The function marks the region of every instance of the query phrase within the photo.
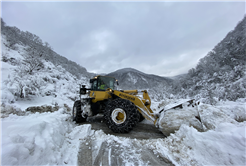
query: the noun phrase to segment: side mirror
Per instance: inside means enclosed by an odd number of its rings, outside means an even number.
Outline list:
[[[80,93],[81,95],[85,95],[86,94],[86,90],[87,90],[85,87],[85,85],[82,85],[82,88],[80,88]]]
[[[119,85],[118,80],[116,80],[116,84]]]

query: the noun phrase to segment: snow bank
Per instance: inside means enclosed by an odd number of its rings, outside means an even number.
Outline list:
[[[199,105],[199,111],[202,123],[203,123],[205,130],[215,129],[216,127],[222,123],[228,122],[227,123],[237,124],[238,122],[242,122],[246,120],[246,105],[244,101],[240,102],[232,102],[228,101],[226,102],[221,102],[214,106],[206,104],[203,104]]]
[[[241,122],[246,121],[246,98],[240,98],[242,99],[238,99],[237,102],[229,101],[224,101],[217,103],[216,107],[233,119],[234,119],[239,122]]]
[[[13,73],[12,68],[13,68],[15,67],[7,63],[0,61],[1,69],[0,68],[1,72],[1,76],[0,77],[1,77],[0,84],[1,82],[0,88],[1,102],[12,103],[16,100],[15,97],[12,92],[13,90],[14,89],[10,86],[5,86],[5,80],[7,80]]]
[[[159,139],[156,141],[147,142],[149,148],[153,150],[155,154],[157,154],[172,161],[176,165],[246,165],[246,158],[245,154],[246,146],[246,140],[245,103],[245,99],[235,102],[228,101],[226,102],[220,102],[215,106],[204,104],[199,105],[198,110],[204,130],[206,132],[200,132],[187,122],[182,124],[177,117],[186,117],[186,113],[180,110],[169,116],[166,114],[162,114],[167,116],[163,123],[166,123],[169,128],[173,126],[177,128],[175,133],[164,139]],[[162,117],[163,121],[164,117]]]
[[[226,122],[235,124],[238,123],[224,112],[226,111],[223,111],[217,107],[211,105],[205,104],[201,104],[199,107],[199,111],[202,123],[204,126],[205,130],[209,130],[214,129],[220,124]]]
[[[237,102],[228,101],[218,102],[216,106],[201,103],[198,107],[191,107],[190,105],[188,108],[186,103],[182,104],[183,108],[181,110],[180,108],[165,110],[170,107],[175,105],[175,103],[181,103],[176,99],[171,99],[161,102],[158,107],[166,108],[160,115],[159,120],[159,126],[161,131],[167,136],[177,131],[182,124],[185,124],[189,126],[193,126],[195,128],[199,131],[205,131],[209,130],[214,129],[220,124],[226,122],[234,124],[237,124],[238,122],[242,122],[246,120],[246,99],[242,99]],[[159,109],[154,108],[155,113]],[[156,104],[155,102],[155,106],[157,106]]]
[[[173,133],[179,129],[182,124],[185,124],[189,126],[193,126],[195,128],[199,131],[203,131],[204,130],[202,125],[201,122],[195,117],[199,117],[199,115],[196,109],[191,107],[186,107],[182,109],[172,109],[162,113],[159,119],[159,129],[161,132],[167,136],[169,136],[171,132],[172,133]]]
[[[175,133],[163,140],[159,140],[153,143],[149,143],[149,147],[156,153],[163,157],[170,159],[175,165],[246,165],[246,160],[245,156],[246,142],[245,130],[246,122],[236,125],[235,124],[227,123],[220,124],[215,130],[210,130],[206,132],[199,132],[195,129],[186,125],[182,125],[180,129]]]
[[[71,115],[63,114],[63,110],[61,108],[59,111],[52,113],[41,113],[32,114],[28,116],[23,116],[11,115],[7,118],[2,119],[2,134],[1,151],[2,165],[56,165],[69,164],[73,165],[77,163],[77,158],[71,156],[77,156],[79,145],[79,139],[86,137],[90,129],[90,125],[86,125],[80,126],[75,127],[74,123],[71,123]]]
[[[185,124],[189,126],[193,126],[195,128],[199,131],[204,131],[204,129],[202,124],[200,121],[200,116],[197,107],[187,106],[189,105],[188,100],[170,100],[159,103],[161,104],[157,107],[161,107],[164,108],[164,112],[163,110],[160,115],[158,125],[159,123],[159,129],[164,135],[169,136],[171,132],[172,133],[173,133],[178,130],[182,124]],[[171,109],[174,107],[181,104],[183,108],[179,108]]]
[[[4,88],[2,88],[0,93],[1,97],[1,102],[4,103],[14,103],[16,99],[15,98],[15,97],[8,89]]]

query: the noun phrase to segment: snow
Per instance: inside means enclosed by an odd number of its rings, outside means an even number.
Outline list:
[[[199,132],[193,128],[186,125],[182,125],[180,129],[174,134],[172,134],[163,141],[159,139],[154,145],[150,144],[155,153],[168,158],[176,165],[246,165],[245,152],[246,145],[245,130],[245,121],[244,123],[236,125],[229,123],[224,123],[219,125],[215,130],[211,130],[206,132]]]
[[[199,131],[204,131],[204,129],[203,125],[198,118],[199,116],[199,115],[196,108],[190,107],[184,107],[181,109],[171,109],[165,112],[162,112],[159,118],[159,123],[160,131],[167,136],[169,136],[171,132],[172,133],[173,133],[179,129],[181,125],[185,124],[193,127]]]
[[[213,106],[208,104],[201,103],[195,115],[199,114],[201,122],[204,131],[200,131],[193,127],[192,122],[186,123],[181,122],[174,133],[167,137],[163,138],[142,140],[116,136],[112,134],[106,134],[101,130],[92,130],[90,124],[76,124],[72,121],[71,112],[68,108],[72,108],[74,100],[78,97],[78,85],[82,83],[88,85],[85,77],[78,80],[72,75],[64,70],[61,66],[56,66],[49,62],[44,62],[45,69],[37,73],[38,81],[45,80],[45,85],[32,95],[27,95],[26,98],[19,98],[14,95],[17,90],[14,82],[12,76],[16,67],[1,61],[1,109],[5,111],[6,115],[1,120],[1,165],[81,165],[85,163],[84,165],[161,165],[166,160],[175,165],[246,165],[246,113],[246,99],[240,99],[235,102],[229,101],[222,101]],[[33,106],[40,106],[43,105],[59,106],[59,110],[54,112],[34,113],[25,113],[26,108]],[[17,59],[21,59],[24,52],[24,47],[17,45],[17,50],[12,50],[6,47],[2,43],[2,51],[10,57]],[[166,106],[167,109],[173,101],[180,102],[176,99],[167,99],[164,101],[158,102],[152,101],[152,110],[157,114],[160,106]],[[178,110],[175,115],[185,120],[195,114],[189,114]],[[166,118],[165,123],[172,125],[178,123],[174,117]],[[22,111],[24,114],[13,114],[13,110],[18,111]],[[145,120],[140,125],[149,124],[151,123]],[[1,41],[6,42],[3,37]],[[176,110],[168,110],[167,112],[172,111]],[[65,108],[65,104],[69,107]]]
[[[24,111],[25,110],[29,107],[30,107],[30,103],[31,101],[31,106],[49,105],[52,105],[52,101],[54,101],[54,97],[52,96],[47,96],[41,97],[43,96],[39,96],[35,97],[31,97],[27,99],[19,100],[15,102],[15,105],[20,108],[20,109]]]
[[[15,100],[15,99],[12,93],[9,91],[10,87],[6,86],[3,85],[4,81],[8,79],[12,73],[11,70],[13,68],[12,65],[9,64],[1,61],[1,86],[0,84],[1,89],[0,93],[1,97],[1,100],[7,102],[11,103],[11,102]]]
[[[130,72],[127,74],[129,77],[129,81],[133,82],[133,84],[136,84],[137,82],[137,78],[135,78]]]
[[[7,118],[2,119],[2,140],[1,144],[2,150],[1,154],[2,160],[2,165],[61,165],[65,163],[68,163],[72,165],[76,164],[77,161],[76,156],[79,149],[79,139],[82,139],[88,135],[90,131],[90,125],[75,126],[71,121],[71,115],[63,113],[62,108],[58,111],[53,113],[41,113],[32,114],[28,116],[23,116],[11,115]]]
[[[2,165],[78,165],[82,162],[78,155],[80,153],[84,153],[88,150],[92,150],[92,163],[98,163],[102,162],[97,156],[106,157],[109,163],[114,164],[116,156],[120,158],[123,165],[147,165],[143,157],[147,150],[151,150],[154,156],[167,159],[175,165],[245,165],[246,159],[245,160],[246,138],[246,122],[237,122],[232,117],[233,112],[219,117],[219,123],[215,123],[212,118],[206,117],[207,123],[214,123],[213,128],[208,128],[207,132],[199,132],[194,128],[184,124],[173,134],[165,138],[142,140],[127,138],[106,134],[101,130],[96,131],[92,130],[90,124],[84,124],[76,125],[71,119],[71,112],[68,112],[61,108],[57,111],[53,112],[29,114],[25,116],[19,116],[11,114],[7,117],[1,119],[2,129],[1,153]],[[217,112],[223,107],[219,104],[218,106],[201,105],[200,109],[207,106],[209,112]],[[243,102],[231,103],[228,105],[222,104],[225,111],[230,108],[235,108],[232,106],[243,106]],[[108,155],[102,155],[102,149],[107,148]],[[29,101],[21,101],[23,105],[33,104]],[[154,102],[153,107],[157,108],[159,102]],[[40,99],[40,103],[44,102]]]

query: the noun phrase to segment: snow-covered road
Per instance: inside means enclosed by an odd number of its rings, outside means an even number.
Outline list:
[[[100,130],[94,133],[91,137],[88,137],[81,141],[79,154],[78,157],[78,165],[106,165],[104,166],[111,165],[161,165],[165,166],[166,165],[170,166],[173,165],[168,159],[159,157],[159,154],[154,154],[152,150],[150,150],[143,140],[120,137],[112,135],[108,135]]]
[[[80,125],[86,124],[90,124],[92,129],[95,130],[101,130],[106,134],[108,134],[120,137],[130,138],[134,139],[135,138],[140,140],[143,139],[150,139],[165,138],[165,137],[162,132],[157,129],[152,122],[148,121],[149,120],[144,120],[136,125],[130,133],[127,134],[123,133],[115,133],[107,127],[107,126],[103,121],[103,116],[101,115],[97,115],[99,116],[92,117],[87,119],[88,122],[84,123],[80,123]]]
[[[155,141],[160,138],[165,138],[165,136],[152,124],[146,120],[140,123],[128,134],[114,133],[103,123],[103,116],[97,116],[89,119],[88,118],[88,122],[79,124],[82,125],[91,125],[91,129],[95,131],[91,136],[81,140],[80,148],[78,158],[78,165],[101,165],[105,166],[110,165],[161,165],[165,166],[173,165],[171,161],[164,157],[160,157],[158,154],[154,154],[152,150],[147,147],[146,141],[149,140]]]
[[[57,112],[33,113],[20,116],[10,114],[9,117],[1,118],[1,165],[183,165],[242,165],[246,165],[246,139],[245,104],[243,99],[243,102],[227,102],[216,105],[218,106],[204,105],[200,105],[200,112],[206,132],[199,132],[196,129],[185,124],[175,133],[167,137],[162,136],[152,125],[145,121],[138,124],[135,130],[127,134],[122,135],[112,133],[106,129],[99,116],[83,124],[75,124],[71,118],[71,111],[67,112],[62,106]]]

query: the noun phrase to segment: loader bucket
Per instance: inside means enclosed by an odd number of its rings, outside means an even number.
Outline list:
[[[203,127],[199,113],[197,105],[199,104],[192,99],[189,99],[185,100],[179,100],[171,104],[166,105],[160,107],[158,123],[159,130],[165,135],[168,136],[172,133],[176,133],[174,132],[178,130],[182,124],[185,124],[189,126],[193,126],[195,128],[199,131],[203,131]]]
[[[179,100],[174,103],[170,104],[160,107],[158,108],[160,109],[159,113],[163,112],[163,111],[165,112],[171,109],[182,108],[183,108],[183,104],[188,103],[189,103],[189,106],[194,103],[195,100],[193,99],[182,99],[180,100]]]

